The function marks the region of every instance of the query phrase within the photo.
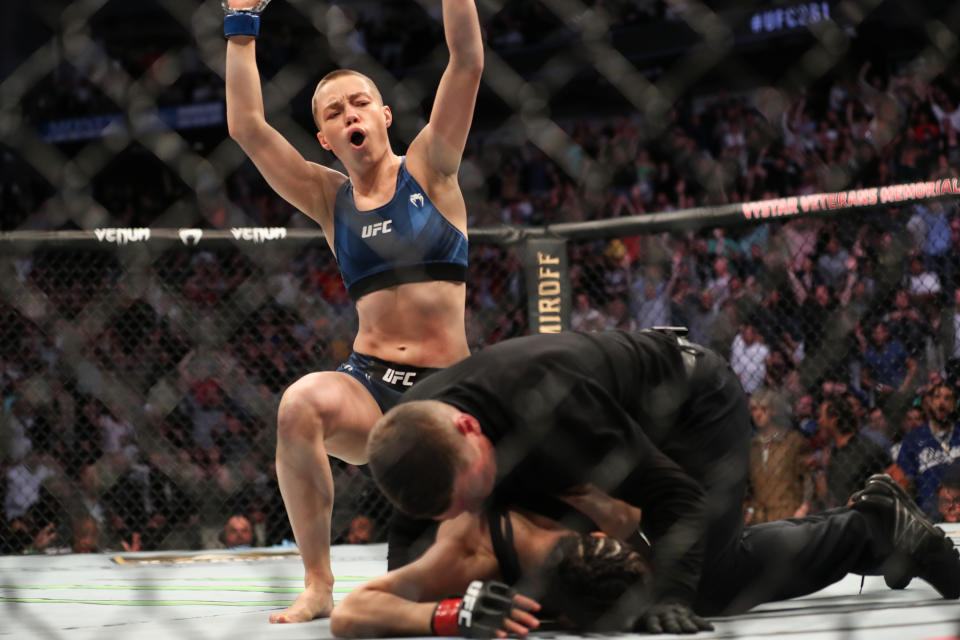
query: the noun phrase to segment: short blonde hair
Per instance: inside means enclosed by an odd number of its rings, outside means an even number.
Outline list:
[[[357,71],[349,69],[337,69],[326,74],[318,83],[315,89],[312,100],[312,112],[316,126],[320,129],[320,123],[318,99],[319,92],[323,86],[336,79],[347,76],[354,76],[362,78],[366,81],[379,104],[383,105],[383,98],[373,80],[369,77]]]
[[[755,407],[763,408],[769,410],[771,422],[784,426],[788,424],[789,420],[789,410],[782,395],[775,391],[767,388],[763,388],[754,392],[749,399],[748,405],[751,410]]]

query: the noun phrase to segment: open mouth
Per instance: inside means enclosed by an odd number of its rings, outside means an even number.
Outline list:
[[[359,147],[364,142],[365,138],[365,134],[359,131],[354,131],[349,138],[352,145]]]

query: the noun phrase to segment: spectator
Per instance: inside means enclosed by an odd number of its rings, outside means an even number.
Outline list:
[[[6,492],[4,506],[7,520],[12,520],[25,515],[34,507],[42,502],[44,484],[58,476],[56,465],[48,458],[31,451],[26,454],[21,460],[8,468],[6,474]]]
[[[131,540],[134,533],[140,535],[142,550],[195,549],[201,546],[197,524],[197,506],[195,502],[172,476],[177,466],[161,452],[150,454],[146,464],[138,464],[119,477],[115,483],[105,492],[103,500],[110,514],[110,519],[125,535],[120,539],[126,541]]]
[[[940,294],[941,290],[941,282],[939,277],[936,272],[927,269],[920,255],[915,254],[910,258],[909,267],[909,274],[906,278],[906,284],[912,301],[914,305],[918,305],[926,299]]]
[[[906,480],[908,487],[910,483],[902,469],[900,469],[898,461],[901,448],[906,437],[916,429],[924,424],[925,409],[921,408],[920,402],[915,405],[908,408],[904,413],[897,430],[893,435],[893,442],[890,447],[889,452],[894,461],[899,474]]]
[[[899,288],[895,293],[893,303],[893,309],[884,315],[883,319],[889,328],[892,339],[899,342],[911,353],[922,353],[926,337],[929,333],[930,329],[924,317],[917,308],[912,306],[909,292],[903,288]]]
[[[873,269],[873,262],[869,260],[859,261],[852,256],[848,262],[848,272],[845,284],[840,296],[839,303],[848,313],[852,319],[861,319],[870,312],[876,287],[876,283],[870,275]]]
[[[688,327],[691,340],[701,344],[712,344],[713,332],[719,313],[718,307],[714,304],[713,297],[709,290],[702,290],[694,300],[686,300],[678,314],[683,321],[679,323]]]
[[[767,257],[764,252],[764,247],[760,244],[755,242],[750,244],[741,261],[740,269],[743,276],[749,280],[763,277],[767,266]]]
[[[573,309],[571,313],[571,328],[584,331],[596,331],[603,330],[606,325],[606,319],[603,313],[592,305],[589,295],[582,292],[576,295]]]
[[[361,514],[357,514],[351,521],[347,539],[347,544],[369,544],[373,539],[373,522],[368,516]]]
[[[741,248],[735,240],[727,236],[727,231],[722,227],[715,227],[712,232],[707,244],[707,252],[712,256],[721,257],[728,260],[738,258],[741,253]]]
[[[730,295],[730,282],[733,276],[729,268],[729,263],[727,258],[721,256],[714,259],[712,276],[706,281],[706,289],[711,295],[715,305],[719,306],[723,304]]]
[[[916,203],[914,207],[914,216],[907,222],[907,228],[915,234],[915,247],[922,251],[927,266],[931,268],[941,282],[948,273],[948,267],[947,254],[950,249],[951,238],[950,233],[950,222],[947,217],[943,204],[938,201]]]
[[[960,379],[960,286],[954,288],[951,300],[952,304],[946,306],[937,314],[933,331],[936,337],[935,342],[938,347],[942,349],[947,377],[955,380]]]
[[[793,418],[796,429],[807,438],[811,438],[817,433],[818,427],[817,419],[814,415],[814,402],[813,397],[810,393],[805,393],[795,400],[793,407]]]
[[[100,527],[94,517],[88,515],[79,518],[74,524],[72,530],[72,541],[70,549],[73,553],[96,553],[100,551]]]
[[[103,431],[103,454],[118,454],[130,459],[136,456],[137,450],[134,440],[134,429],[128,416],[116,417],[109,411],[105,411],[100,418],[100,425]]]
[[[635,302],[634,316],[639,327],[667,326],[671,324],[670,301],[672,285],[675,281],[672,277],[669,282],[659,290],[657,285],[648,279],[643,285],[643,298]]]
[[[226,522],[219,538],[224,547],[228,549],[242,549],[249,548],[253,544],[254,536],[253,528],[249,519],[245,516],[241,514],[234,514]]]
[[[617,238],[608,243],[604,253],[604,269],[602,275],[603,282],[602,289],[605,301],[615,298],[622,298],[626,299],[629,295],[629,284],[630,280],[627,249],[622,241]]]
[[[754,316],[757,329],[764,338],[765,342],[773,349],[779,348],[784,350],[788,360],[802,359],[802,348],[796,341],[803,341],[803,328],[798,323],[798,309],[792,292],[787,289],[778,286],[772,288],[764,293],[760,307],[756,309]]]
[[[821,282],[836,290],[842,289],[847,276],[848,268],[849,252],[841,246],[835,234],[831,234],[827,240],[824,252],[817,258],[817,274]]]
[[[861,434],[886,451],[890,451],[892,443],[889,423],[883,410],[879,407],[875,407],[868,412],[868,421],[861,427]]]
[[[954,463],[945,471],[940,483],[938,491],[938,510],[940,517],[939,522],[952,523],[960,522],[960,465]]]
[[[7,554],[35,554],[44,552],[57,538],[57,533],[54,522],[47,522],[41,527],[36,525],[35,520],[30,513],[11,519],[2,530],[2,537],[0,537],[0,549]]]
[[[823,338],[824,328],[830,326],[831,319],[836,303],[832,290],[826,284],[815,284],[812,295],[807,296],[802,287],[795,286],[794,288],[799,305],[799,324],[803,334],[803,348],[806,361],[820,354],[824,342]]]
[[[747,321],[741,324],[740,330],[734,338],[731,346],[730,359],[731,366],[740,379],[746,393],[750,394],[759,389],[764,381],[766,373],[766,360],[770,353],[770,349],[763,343],[763,339],[756,330],[752,322]]]
[[[862,427],[866,422],[868,410],[865,406],[862,394],[852,385],[841,394],[847,401],[850,405],[853,412],[856,418],[857,424]]]
[[[946,283],[951,286],[956,286],[958,278],[960,278],[960,218],[954,217],[950,221],[950,248],[947,254],[947,261],[950,278]],[[957,148],[960,149],[960,144]]]
[[[223,430],[219,434],[217,440],[225,461],[228,465],[242,462],[254,451],[255,441],[255,434],[246,422],[246,420],[231,413],[227,413]]]
[[[803,395],[804,391],[799,373],[791,359],[782,348],[773,348],[765,360],[765,375],[763,385],[767,388],[781,393],[788,404],[792,404],[794,400]]]
[[[861,372],[861,388],[875,391],[878,403],[883,402],[895,392],[904,392],[909,388],[917,369],[916,361],[911,357],[903,345],[898,341],[891,339],[889,330],[883,322],[876,322],[871,331],[871,337],[869,345],[860,332],[857,336],[861,348],[863,365]]]
[[[2,416],[3,436],[4,448],[10,460],[17,461],[26,457],[34,448],[34,443],[30,435],[35,432],[36,415],[29,403],[18,395],[11,395],[7,400],[7,405]]]
[[[792,517],[802,517],[809,511],[810,505],[804,500],[808,486],[807,444],[801,434],[789,427],[783,406],[783,400],[774,392],[761,388],[750,397],[749,406],[756,433],[751,438],[748,503],[747,512],[749,519],[748,524],[754,524]]]
[[[32,554],[40,553],[50,555],[55,555],[73,553],[96,553],[101,551],[100,542],[100,527],[92,516],[85,515],[74,518],[70,524],[71,537],[69,546],[58,547],[53,545],[57,536],[53,528],[53,523],[48,524],[36,537],[25,553]]]
[[[102,530],[106,522],[107,514],[101,499],[102,483],[98,466],[94,464],[89,464],[82,469],[77,480],[77,488],[76,497],[78,510],[92,517],[98,526]]]
[[[826,469],[825,482],[819,487],[820,497],[829,506],[842,506],[853,493],[860,488],[870,475],[884,471],[892,462],[887,452],[860,433],[860,426],[856,415],[848,399],[842,396],[835,395],[825,399],[821,405],[819,420],[820,427],[832,444]]]
[[[70,461],[67,468],[78,469],[85,465],[97,461],[103,454],[104,431],[102,423],[108,413],[106,408],[101,401],[94,397],[88,397],[83,401],[75,430],[74,446],[69,455]]]
[[[341,534],[333,541],[338,544],[347,542],[351,530],[355,525],[354,521],[357,515],[362,514],[369,516],[375,515],[372,510],[373,505],[384,505],[385,501],[369,474],[354,465],[345,465],[339,477],[340,483],[335,487],[337,492],[334,503],[343,505],[334,510],[333,521],[335,528]],[[381,519],[378,525],[383,525],[385,521]],[[375,532],[371,528],[371,535]]]
[[[224,401],[222,389],[217,381],[212,377],[195,381],[191,387],[188,404],[192,414],[193,434],[193,440],[199,447],[208,448],[213,446],[215,438],[226,421],[227,415],[224,409]]]
[[[955,389],[946,383],[941,383],[928,390],[929,408],[926,422],[905,436],[897,458],[897,463],[914,486],[918,504],[930,517],[937,518],[937,487],[946,470],[952,462],[960,457],[960,429],[956,429],[956,396]]]
[[[629,331],[635,331],[641,328],[634,317],[630,314],[629,306],[622,296],[609,298],[605,307],[605,312],[608,329],[619,329]],[[519,333],[514,335],[520,335]]]

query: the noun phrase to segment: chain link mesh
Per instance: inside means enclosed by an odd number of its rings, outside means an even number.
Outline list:
[[[842,2],[751,3],[641,0],[504,2],[479,1],[488,50],[477,116],[460,175],[472,227],[573,222],[957,176],[960,80],[954,68],[960,10],[954,3]],[[210,249],[137,242],[94,247],[19,244],[0,258],[0,389],[3,393],[4,553],[35,547],[48,522],[59,534],[48,548],[71,547],[72,525],[90,514],[101,528],[101,548],[119,549],[138,531],[145,549],[215,547],[226,519],[237,511],[249,515],[261,545],[291,538],[272,468],[276,403],[283,388],[305,372],[332,368],[348,354],[356,320],[330,251],[319,239],[308,243],[225,243]],[[843,393],[878,441],[899,439],[928,409],[922,392],[940,378],[956,383],[954,311],[960,224],[956,202],[939,200],[838,216],[572,242],[569,246],[575,329],[687,324],[694,338],[729,357],[751,396],[755,419],[793,426],[804,442],[776,450],[758,438],[751,518],[788,513],[792,506],[829,507],[842,489],[816,485],[837,464],[816,425],[820,400]],[[133,228],[311,227],[311,223],[275,195],[224,131],[222,13],[216,1],[48,0],[0,7],[5,33],[0,71],[0,202],[3,231]],[[375,79],[396,114],[392,140],[401,153],[421,127],[446,56],[437,2],[352,3],[275,0],[265,12],[258,53],[268,120],[308,158],[337,166],[316,144],[309,100],[317,80],[332,67],[357,67]],[[472,350],[527,331],[521,249],[472,243],[467,333]],[[358,514],[370,516],[378,540],[386,505],[359,469],[338,462],[334,541],[349,540]],[[778,482],[791,497],[761,504],[760,492]],[[803,463],[770,465],[771,456],[789,454]],[[774,478],[761,475],[770,466],[791,470]],[[876,345],[902,344],[895,358]],[[890,461],[850,461],[874,468]]]
[[[332,369],[349,356],[358,318],[323,239],[295,247],[286,244],[220,247],[202,250],[176,246],[162,250],[150,244],[120,248],[42,248],[2,257],[0,263],[6,284],[2,286],[2,386],[6,401],[3,446],[7,527],[0,539],[9,553],[33,542],[17,530],[56,524],[59,539],[71,540],[70,525],[90,513],[102,528],[104,549],[119,549],[139,531],[144,549],[198,549],[217,545],[217,535],[231,514],[246,514],[254,525],[256,544],[275,545],[292,539],[274,471],[276,405],[285,386],[310,371]],[[474,245],[473,281],[490,283],[469,314],[474,347],[523,332],[512,325],[522,304],[522,291],[509,288],[509,250]],[[333,468],[336,486],[333,541],[346,542],[359,515],[373,524],[372,539],[381,539],[389,508],[365,472],[336,460]]]

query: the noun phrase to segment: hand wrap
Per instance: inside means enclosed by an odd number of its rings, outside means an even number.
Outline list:
[[[235,35],[256,36],[259,34],[260,19],[260,14],[267,5],[269,4],[270,0],[260,0],[252,7],[245,9],[235,9],[228,6],[227,0],[221,0],[221,4],[224,11],[224,35],[228,38]]]
[[[505,584],[493,581],[482,581],[476,580],[470,584],[464,597],[441,601],[435,609],[431,623],[432,632],[440,636],[460,636],[468,638],[494,638],[498,630],[503,630],[503,623],[510,615],[513,606],[514,590]]]

